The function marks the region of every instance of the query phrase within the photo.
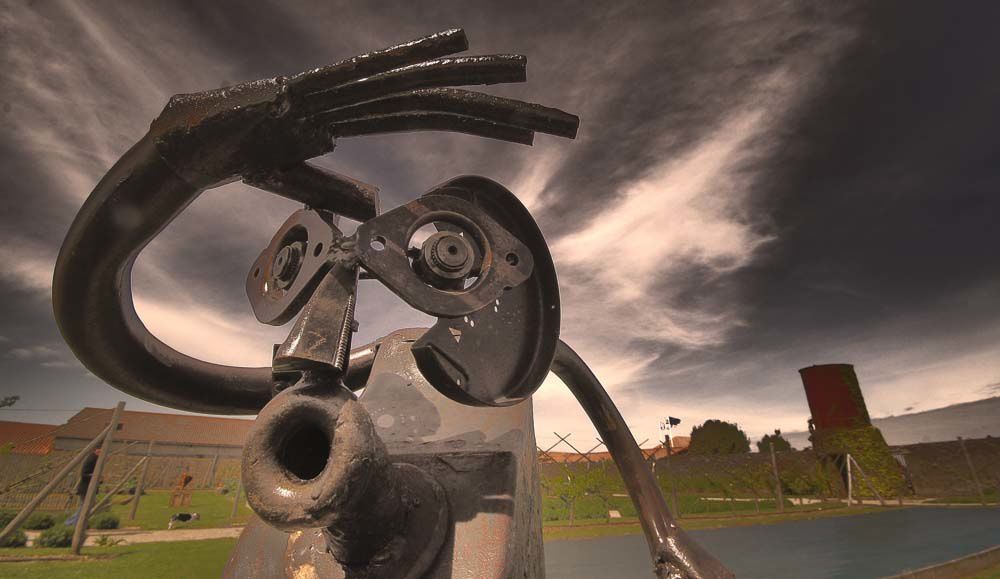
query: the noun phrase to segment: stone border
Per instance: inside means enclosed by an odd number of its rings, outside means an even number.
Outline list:
[[[911,571],[906,571],[900,574],[885,578],[886,579],[961,579],[969,576],[974,573],[987,569],[1000,564],[1000,545],[963,557]]]

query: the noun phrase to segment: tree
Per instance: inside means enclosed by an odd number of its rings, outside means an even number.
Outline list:
[[[735,424],[720,420],[710,419],[700,426],[696,426],[692,431],[688,453],[694,455],[731,454],[746,453],[750,452],[750,441],[746,434]]]
[[[19,396],[13,395],[15,396],[8,396],[0,398],[0,408],[3,408],[12,406],[19,400]]]
[[[756,443],[759,452],[766,453],[770,451],[770,447],[773,445],[776,452],[788,451],[792,450],[790,443],[785,439],[783,438],[779,429],[776,428],[773,435],[764,435],[760,441]]]

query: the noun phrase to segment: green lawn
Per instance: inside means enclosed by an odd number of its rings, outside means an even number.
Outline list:
[[[116,547],[86,547],[82,553],[95,559],[79,561],[0,562],[0,576],[6,578],[59,579],[77,577],[82,578],[98,577],[166,579],[187,578],[195,579],[219,576],[235,543],[235,539],[215,539],[209,540],[142,544]],[[686,530],[730,526],[771,524],[789,521],[835,516],[857,515],[884,510],[879,507],[843,507],[811,512],[794,511],[768,516],[753,516],[734,518],[694,518],[682,520],[681,524]],[[544,527],[545,540],[584,538],[613,535],[642,533],[639,524],[633,519],[617,525],[598,524],[569,527],[548,525]],[[68,549],[21,548],[17,549],[0,549],[0,556],[65,555]],[[1000,573],[994,572],[977,575],[975,579],[1000,579]]]
[[[970,577],[967,579],[1000,579],[1000,566],[997,566],[990,569],[982,571],[980,573]]]
[[[48,579],[111,577],[118,579],[166,579],[219,577],[235,543],[235,539],[216,539],[212,540],[151,543],[117,547],[89,547],[84,549],[84,555],[114,555],[109,559],[98,559],[78,561],[0,562],[0,576],[9,579],[23,578]],[[0,555],[7,556],[13,555],[40,554],[50,551],[54,554],[66,555],[67,549],[30,549],[0,549]]]
[[[120,517],[122,527],[138,526],[144,529],[165,529],[172,514],[180,512],[197,513],[202,517],[197,521],[192,521],[181,526],[181,528],[213,528],[230,526],[235,523],[245,524],[251,513],[242,494],[236,519],[231,518],[233,494],[222,495],[210,490],[205,491],[194,491],[190,505],[182,507],[168,507],[170,491],[150,491],[142,496],[135,521],[127,521],[130,505],[115,505],[111,510]]]

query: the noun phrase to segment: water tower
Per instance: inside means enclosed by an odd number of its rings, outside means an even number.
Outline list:
[[[810,438],[814,450],[820,455],[833,460],[839,466],[843,466],[846,454],[850,454],[882,496],[895,496],[903,486],[902,473],[881,432],[872,425],[862,392],[853,365],[847,364],[825,364],[799,369],[812,417],[810,421]],[[867,485],[858,485],[858,491],[867,492]]]

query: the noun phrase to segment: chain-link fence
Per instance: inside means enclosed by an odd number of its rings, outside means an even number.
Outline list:
[[[667,454],[663,448],[643,450],[673,513],[677,516],[751,516],[779,511],[816,509],[842,505],[847,498],[845,461],[822,456],[810,450],[771,453],[748,453],[717,455]],[[618,472],[600,440],[588,445],[572,440],[572,435],[555,433],[557,443],[538,449],[542,475],[543,512],[546,521],[573,524],[583,521],[610,522],[636,516]],[[995,503],[1000,495],[1000,440],[984,439],[907,445],[893,449],[905,476],[906,488],[900,489],[898,500],[938,503]],[[853,497],[868,501],[878,499],[859,472],[853,475]]]

